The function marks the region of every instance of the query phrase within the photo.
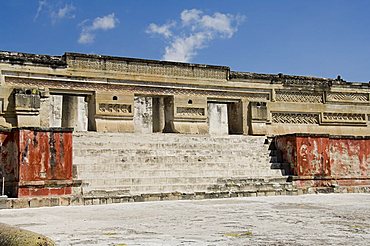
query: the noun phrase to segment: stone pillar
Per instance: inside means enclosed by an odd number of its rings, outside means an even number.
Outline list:
[[[61,123],[62,127],[70,127],[75,129],[75,131],[86,131],[88,126],[88,111],[88,106],[84,96],[63,95],[62,110],[62,121]]]
[[[214,135],[228,135],[229,131],[228,122],[228,111],[227,104],[213,103],[208,103],[208,118],[209,130],[209,134]]]
[[[62,106],[63,96],[61,95],[50,95],[50,109],[49,113],[50,123],[50,127],[61,127],[62,125]]]
[[[242,114],[243,130],[243,134],[248,135],[251,128],[251,120],[250,113],[249,100],[245,98],[243,98],[242,101]]]
[[[0,88],[0,127],[7,128],[15,127],[16,125],[16,118],[14,112],[13,114],[14,108],[14,104],[13,89],[8,87],[2,86]]]
[[[140,133],[152,133],[153,131],[153,119],[152,114],[153,116],[152,103],[152,98],[150,97],[135,97],[134,100],[134,116],[135,132]]]
[[[164,99],[164,123],[165,121],[163,132],[168,133],[175,133],[177,132],[174,125],[174,101],[173,97],[167,97],[165,98]]]
[[[50,99],[50,95],[48,90],[45,90],[41,92],[40,103],[40,126],[43,127],[50,127],[50,116],[51,108]]]
[[[17,122],[17,127],[40,127],[40,92],[36,89],[15,89],[14,91],[15,111]]]
[[[77,122],[76,126],[75,131],[87,131],[88,129],[88,103],[85,96],[78,96],[77,99],[77,103],[78,105],[77,110],[78,108],[77,115]]]
[[[165,126],[165,111],[164,98],[162,97],[156,97],[158,98],[153,98],[153,106],[152,110],[153,114],[153,132],[163,132],[163,130]]]
[[[228,122],[229,134],[242,134],[244,133],[243,128],[243,105],[241,101],[233,103],[228,103],[227,106]]]
[[[77,126],[78,114],[77,115],[78,109],[78,99],[76,96],[64,95],[63,94],[62,105],[62,127],[74,128]]]

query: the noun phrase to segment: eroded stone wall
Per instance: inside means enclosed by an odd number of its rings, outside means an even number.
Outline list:
[[[0,52],[1,83],[0,98],[0,124],[5,127],[26,126],[37,126],[72,125],[78,130],[87,130],[113,132],[165,132],[199,134],[209,134],[209,123],[212,119],[212,113],[208,112],[208,103],[223,104],[227,105],[228,134],[275,135],[293,133],[308,133],[363,136],[370,133],[370,88],[368,83],[349,83],[340,78],[332,79],[276,74],[260,74],[230,71],[229,67],[167,62],[69,53],[61,57],[51,57],[17,53]],[[135,97],[152,98],[152,110],[147,109],[147,119],[152,118],[152,126],[147,126],[145,131],[139,124],[144,118],[137,117],[145,114],[140,107],[135,107]],[[76,96],[80,99],[75,103],[77,110],[62,106],[62,117],[55,96]],[[40,108],[30,104],[19,107],[19,103],[21,98],[40,97]],[[34,94],[20,96],[15,94],[16,89],[39,91],[38,95]],[[68,117],[77,112],[73,120],[74,124],[70,124]],[[216,124],[223,125],[221,117]],[[220,133],[227,132],[220,127]]]
[[[208,106],[208,116],[209,130],[209,134],[216,135],[227,135],[229,134],[228,115],[228,111],[227,104],[209,103]]]
[[[291,169],[290,173],[296,176],[295,180],[298,185],[303,187],[318,186],[326,186],[341,185],[345,186],[370,185],[370,137],[341,136],[298,134],[293,134],[289,135],[282,135],[275,138],[277,149],[281,152],[282,162],[287,163]]]

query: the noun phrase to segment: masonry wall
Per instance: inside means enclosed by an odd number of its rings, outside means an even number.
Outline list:
[[[281,152],[282,162],[288,163],[292,174],[296,176],[296,183],[301,186],[320,186],[343,185],[353,186],[356,185],[370,185],[370,137],[340,136],[297,134],[291,135],[285,135],[276,137],[276,143],[277,149]]]
[[[228,134],[277,135],[293,133],[306,133],[365,136],[370,134],[370,90],[369,83],[361,83],[347,82],[340,78],[333,79],[277,74],[260,74],[244,72],[232,72],[229,67],[144,60],[138,59],[69,53],[61,57],[56,57],[18,53],[0,52],[1,83],[0,96],[0,125],[4,127],[43,126],[51,126],[68,116],[58,119],[57,113],[48,120],[44,119],[58,107],[56,97],[65,96],[84,98],[88,120],[82,119],[83,127],[75,124],[67,124],[77,129],[105,132],[142,132],[143,128],[139,128],[139,117],[144,115],[141,107],[135,107],[135,98],[151,98],[154,107],[151,111],[152,127],[155,132],[165,132],[199,134],[212,133],[212,122],[219,125],[222,133],[228,128]],[[227,127],[224,119],[220,118],[213,122],[213,112],[208,112],[209,103],[223,105],[227,105]],[[66,105],[61,112],[66,112],[74,107]],[[79,110],[79,117],[83,112]]]
[[[0,131],[0,142],[1,150],[0,168],[1,176],[5,177],[5,194],[12,197],[59,195],[71,194],[72,176],[72,133],[71,129],[50,128],[49,129],[31,128],[17,128],[19,129],[5,130]]]

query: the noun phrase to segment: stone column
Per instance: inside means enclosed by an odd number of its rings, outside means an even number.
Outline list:
[[[153,131],[153,113],[152,98],[150,97],[134,97],[134,116],[135,132],[140,133],[152,133]]]
[[[156,97],[158,98],[153,98],[153,132],[163,132],[163,131],[165,124],[165,115],[164,98],[162,97]]]
[[[228,135],[229,131],[228,122],[228,115],[227,104],[215,103],[208,103],[208,116],[209,130],[209,134],[214,135]]]
[[[70,127],[74,128],[77,126],[78,114],[77,115],[78,109],[78,99],[76,96],[64,95],[63,94],[62,109],[62,127]]]

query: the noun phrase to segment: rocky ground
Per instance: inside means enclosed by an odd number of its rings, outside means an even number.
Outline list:
[[[0,222],[18,226],[48,236],[56,241],[58,245],[233,245],[370,245],[370,194],[321,194],[319,195],[283,196],[187,201],[173,201],[117,204],[107,205],[41,208],[28,209],[0,210]]]

